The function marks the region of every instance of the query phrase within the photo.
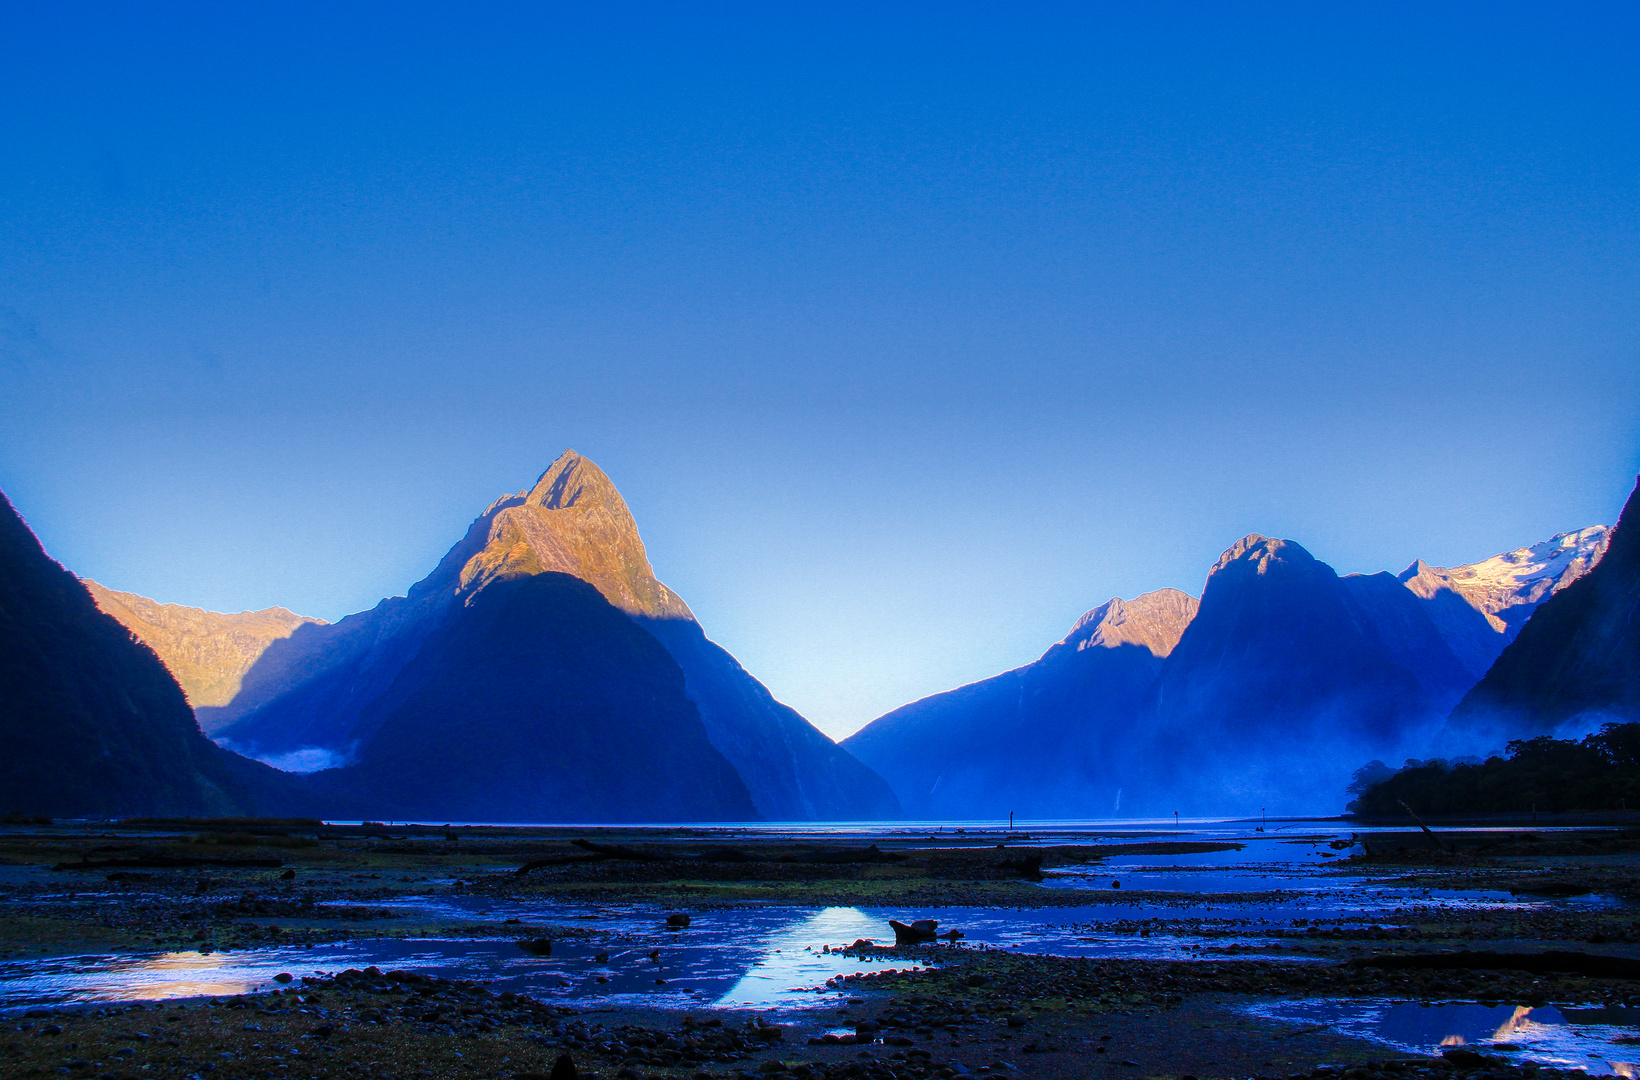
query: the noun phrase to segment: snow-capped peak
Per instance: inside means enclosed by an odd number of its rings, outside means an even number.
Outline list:
[[[1576,531],[1559,534],[1546,541],[1445,571],[1451,583],[1489,614],[1522,603],[1537,603],[1570,584],[1594,566],[1605,552],[1611,529],[1605,526],[1593,526]]]

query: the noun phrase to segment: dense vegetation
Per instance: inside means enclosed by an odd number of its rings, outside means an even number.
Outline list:
[[[1351,790],[1360,794],[1348,809],[1361,816],[1404,816],[1403,804],[1421,815],[1521,812],[1593,812],[1640,808],[1640,723],[1607,724],[1602,730],[1579,741],[1559,740],[1546,736],[1509,742],[1506,757],[1492,757],[1484,761],[1409,761],[1406,768],[1392,772],[1377,761],[1359,771]]]

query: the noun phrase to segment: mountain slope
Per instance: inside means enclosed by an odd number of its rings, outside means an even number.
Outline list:
[[[1398,580],[1425,602],[1426,611],[1447,643],[1474,679],[1479,681],[1537,607],[1555,593],[1571,584],[1599,562],[1607,547],[1611,530],[1600,525],[1554,536],[1550,540],[1452,569],[1430,566],[1419,559],[1398,576]]]
[[[591,461],[567,450],[530,489],[493,502],[430,575],[402,596],[328,626],[302,626],[285,641],[273,643],[245,677],[240,695],[225,709],[224,741],[270,761],[306,754],[320,761],[349,760],[376,735],[384,713],[371,707],[458,607],[500,582],[549,573],[568,574],[593,586],[609,603],[661,641],[680,666],[710,740],[744,778],[759,815],[775,820],[892,818],[900,812],[889,786],[772,696],[727,653],[706,638],[684,602],[655,578],[630,511],[609,478]]]
[[[303,624],[323,624],[319,620],[297,615],[281,607],[229,614],[173,604],[161,604],[136,594],[112,590],[86,578],[84,583],[100,609],[115,618],[160,657],[182,688],[192,707],[226,705],[238,693],[243,676],[274,641],[285,639]]]
[[[281,776],[265,766],[240,759],[211,743],[201,732],[181,690],[160,660],[119,622],[99,609],[85,585],[49,557],[7,499],[0,494],[0,704],[0,806],[55,816],[245,814],[273,808],[287,790]]]
[[[1381,756],[1441,716],[1440,698],[1431,695],[1441,673],[1458,666],[1448,649],[1415,672],[1404,663],[1409,653],[1383,626],[1382,610],[1365,601],[1365,593],[1389,604],[1382,580],[1347,581],[1296,543],[1253,535],[1226,550],[1210,573],[1197,614],[1166,661],[1149,698],[1155,736],[1146,751],[1133,759],[1129,783],[1136,809],[1193,813],[1252,812],[1261,807],[1308,811],[1334,800],[1352,768],[1368,757]],[[1424,617],[1419,638],[1440,641],[1416,603],[1394,607],[1396,619]]]
[[[1604,556],[1584,575],[1554,593],[1536,609],[1487,674],[1462,700],[1448,721],[1451,732],[1498,740],[1550,733],[1567,725],[1591,729],[1603,722],[1640,720],[1640,486],[1638,482],[1610,536]]]
[[[1353,574],[1337,578],[1344,597],[1362,634],[1377,644],[1392,661],[1415,676],[1434,710],[1444,715],[1476,679],[1455,654],[1430,615],[1427,605],[1392,574],[1381,572],[1373,575]]]
[[[684,674],[662,646],[584,582],[560,572],[494,580],[429,636],[386,693],[366,708],[372,734],[352,767],[315,774],[310,780],[324,805],[349,814],[460,820],[538,822],[607,822],[673,820],[746,820],[756,816],[745,784],[708,739],[695,706],[684,693]]]
[[[886,780],[811,725],[795,710],[781,703],[728,652],[706,638],[700,626],[692,619],[638,619],[676,659],[685,674],[687,693],[699,709],[713,743],[732,762],[752,793],[761,814],[769,820],[892,820],[903,816],[902,806]]]
[[[921,818],[1001,818],[1012,812],[1029,817],[1105,816],[1112,812],[1113,759],[1133,737],[1146,693],[1197,610],[1196,599],[1168,588],[1127,601],[1114,599],[1084,615],[1069,635],[1030,665],[904,706],[875,720],[842,744],[889,781],[911,816]]]

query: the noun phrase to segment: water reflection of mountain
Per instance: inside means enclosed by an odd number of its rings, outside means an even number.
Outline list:
[[[1272,1019],[1309,1024],[1322,1023],[1344,1035],[1371,1040],[1413,1053],[1430,1054],[1444,1047],[1470,1046],[1484,1053],[1505,1055],[1512,1059],[1584,1070],[1592,1075],[1634,1076],[1633,1045],[1627,1042],[1640,1030],[1640,1008],[1580,1008],[1451,1002],[1436,1004],[1359,999],[1322,999],[1253,1006],[1249,1012]]]

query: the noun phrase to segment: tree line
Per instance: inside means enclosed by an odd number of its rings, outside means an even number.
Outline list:
[[[1599,732],[1575,741],[1544,736],[1507,743],[1505,756],[1451,760],[1409,761],[1397,771],[1376,760],[1357,771],[1348,791],[1357,796],[1346,808],[1352,813],[1364,817],[1405,815],[1404,805],[1422,816],[1543,811],[1556,813],[1617,811],[1640,807],[1640,723],[1608,723]]]

